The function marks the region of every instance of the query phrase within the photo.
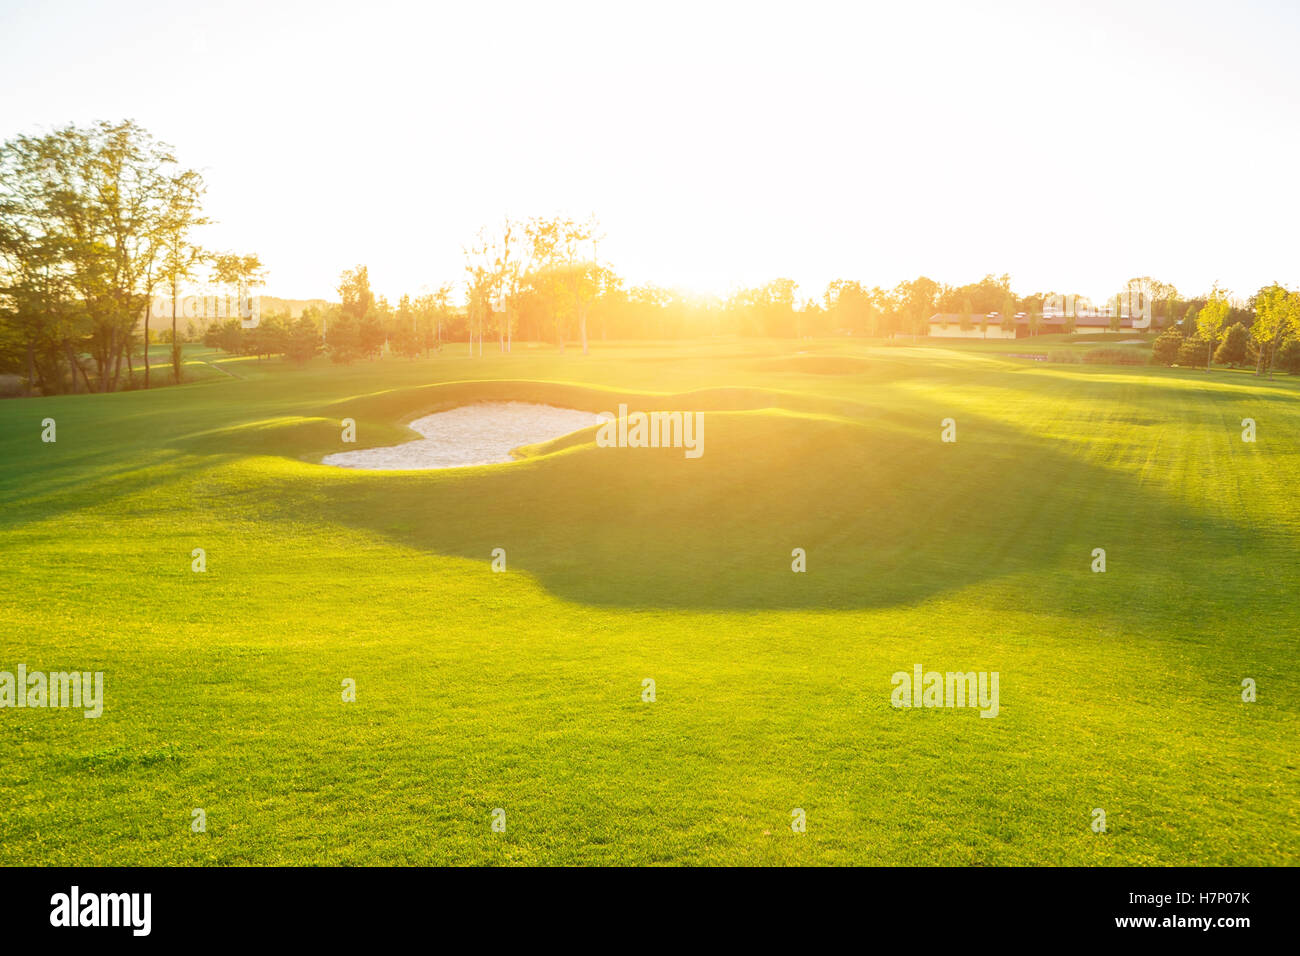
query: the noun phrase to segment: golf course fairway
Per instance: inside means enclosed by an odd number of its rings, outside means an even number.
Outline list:
[[[470,359],[462,343],[429,358],[293,365],[189,348],[191,383],[142,391],[0,401],[0,671],[104,672],[102,717],[50,706],[0,723],[0,863],[64,865],[341,864],[599,864],[1296,865],[1300,860],[1300,702],[1294,681],[1300,596],[1300,382],[1239,372],[1030,362],[977,346],[726,339],[685,344],[594,344],[590,356],[540,347]],[[533,402],[586,411],[702,412],[702,450],[598,446],[595,427],[520,450],[514,463],[427,471],[370,471],[322,466],[324,455],[415,439],[406,421],[473,402]],[[923,671],[999,674],[998,709],[894,706],[892,678]]]

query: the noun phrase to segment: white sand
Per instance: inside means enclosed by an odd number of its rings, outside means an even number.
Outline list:
[[[322,463],[342,467],[381,470],[412,470],[446,468],[509,462],[514,448],[560,437],[601,422],[611,416],[530,403],[506,402],[474,404],[432,414],[412,421],[410,427],[424,437],[400,445],[336,453],[325,457]]]

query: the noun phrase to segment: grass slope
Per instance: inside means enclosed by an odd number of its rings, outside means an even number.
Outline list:
[[[1032,365],[981,348],[732,342],[598,347],[589,358],[537,349],[472,361],[461,355],[300,369],[202,352],[202,380],[176,389],[0,402],[0,670],[105,670],[107,704],[98,721],[67,710],[0,710],[0,863],[504,863],[1297,864],[1300,855],[1294,668],[1300,562],[1300,388],[1231,372]],[[356,472],[317,464],[341,445],[339,419],[356,418],[360,447],[404,441],[417,414],[478,399],[538,400],[593,410],[683,408],[705,412],[705,453],[596,448],[593,431],[528,449],[515,464],[420,473]],[[912,668],[999,671],[1002,713],[890,707],[890,675]],[[42,418],[57,419],[58,443],[40,442]],[[790,572],[793,547],[807,549],[808,573]],[[958,442],[940,442],[940,419],[956,419]],[[1095,547],[1107,549],[1107,574],[1088,570]],[[1258,681],[1259,701],[1241,702],[1242,678]],[[191,809],[207,811],[207,833],[190,832]],[[194,547],[207,550],[207,573],[190,572]],[[340,702],[343,678],[357,681],[357,703]],[[507,550],[508,572],[489,570],[495,547]],[[807,810],[807,833],[791,832],[793,808]],[[1107,833],[1090,831],[1092,809],[1107,811]],[[1245,417],[1258,422],[1258,442],[1240,441]],[[641,702],[642,679],[656,680],[657,701]],[[496,807],[508,815],[504,834],[489,828]]]

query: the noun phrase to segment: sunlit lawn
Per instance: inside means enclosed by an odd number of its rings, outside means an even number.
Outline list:
[[[0,710],[0,864],[501,863],[1297,864],[1300,855],[1295,667],[1300,581],[1300,391],[1295,379],[1259,380],[1243,373],[1028,363],[980,347],[726,340],[706,343],[593,346],[592,355],[533,348],[471,361],[460,344],[433,358],[294,367],[191,349],[195,384],[151,391],[0,402],[0,670],[104,670],[107,702],[98,721],[67,710]],[[513,465],[406,474],[343,471],[314,463],[341,445],[339,420],[354,417],[361,446],[413,438],[401,423],[436,407],[504,397],[595,409],[704,409],[706,452],[596,448],[592,431],[536,449]],[[1000,711],[891,708],[891,675],[919,663],[932,670],[1000,672]],[[57,420],[57,443],[40,442],[44,417]],[[793,548],[807,550],[807,573],[791,573]],[[940,442],[942,419],[956,420],[957,442]],[[1107,573],[1091,572],[1093,548],[1106,549]],[[190,832],[193,809],[206,810],[207,833]],[[191,572],[192,549],[206,550],[207,573]],[[508,571],[491,571],[492,549],[505,548]],[[1242,442],[1242,418],[1257,422],[1258,441]],[[806,810],[807,833],[791,831],[793,809]],[[1258,701],[1241,700],[1246,677],[1258,682]],[[1106,833],[1089,828],[1096,808],[1106,810]],[[356,680],[356,703],[340,699],[346,678]],[[493,809],[505,810],[506,832],[491,830]]]

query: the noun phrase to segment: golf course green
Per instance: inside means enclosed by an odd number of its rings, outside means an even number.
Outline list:
[[[55,707],[0,710],[0,864],[594,864],[1295,865],[1300,862],[1300,699],[1295,685],[1300,585],[1300,381],[1240,371],[1032,362],[993,347],[828,340],[725,339],[685,343],[594,344],[590,355],[527,347],[471,359],[461,343],[429,358],[293,365],[190,348],[181,387],[0,401],[0,671],[104,672],[103,716]],[[704,449],[598,447],[595,427],[521,450],[512,464],[389,473],[327,467],[324,455],[418,438],[404,423],[439,409],[504,400],[592,411],[702,411]],[[924,670],[1000,674],[999,710],[892,705],[892,675]],[[356,443],[342,442],[343,420],[355,421]]]

